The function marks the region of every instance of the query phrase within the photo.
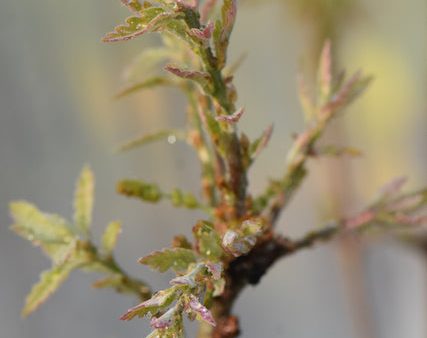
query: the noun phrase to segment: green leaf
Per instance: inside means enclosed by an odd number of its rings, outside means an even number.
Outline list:
[[[117,241],[122,229],[121,223],[117,221],[109,223],[109,224],[105,230],[103,235],[102,238],[102,247],[104,251],[107,255],[111,255],[116,245]]]
[[[118,92],[115,96],[116,100],[124,97],[135,93],[145,89],[149,89],[160,86],[173,85],[175,85],[173,81],[169,79],[164,77],[157,76],[155,77],[149,78],[145,80],[140,81],[130,85],[128,85],[123,89]]]
[[[197,257],[194,251],[192,250],[181,248],[169,248],[161,251],[156,251],[147,256],[143,257],[138,261],[142,264],[147,265],[153,269],[163,272],[167,271],[168,269],[172,269],[176,272],[183,272],[187,270],[189,265],[197,261]]]
[[[66,221],[62,218],[56,215],[44,213],[42,212],[33,205],[24,201],[18,201],[10,203],[10,210],[14,223],[11,227],[17,234],[32,242],[36,245],[42,246],[51,244],[60,245],[69,244],[74,237]]]
[[[136,180],[121,180],[117,185],[117,189],[118,193],[126,196],[140,199],[147,202],[155,203],[159,202],[162,198],[163,194],[158,186],[158,185]]]
[[[26,299],[24,309],[23,307],[22,313],[25,317],[37,309],[40,305],[46,301],[49,296],[53,294],[66,279],[71,271],[77,267],[75,263],[71,262],[67,262],[61,265],[55,266],[50,270],[43,272],[40,277],[40,281],[36,284],[33,287]]]
[[[183,192],[179,189],[174,189],[170,195],[170,197],[172,204],[176,207],[184,207],[190,209],[195,209],[200,207],[200,204],[197,199],[193,194],[189,193],[185,193]]]
[[[151,298],[128,310],[125,314],[121,316],[120,320],[130,320],[137,316],[142,317],[150,313],[155,316],[159,312],[165,309],[178,297],[179,287],[171,287],[171,288],[157,292]]]
[[[218,261],[223,254],[223,250],[221,246],[221,241],[220,237],[216,231],[211,223],[205,221],[201,221],[193,228],[193,232],[196,239],[197,248],[200,254],[209,259],[213,261]]]
[[[94,176],[92,172],[89,167],[84,167],[78,179],[75,192],[74,201],[74,219],[75,225],[80,232],[86,235],[89,233],[89,229],[92,219],[92,215],[94,200]]]
[[[176,130],[169,129],[171,130],[161,130],[153,133],[145,134],[141,136],[136,137],[133,139],[125,143],[118,148],[118,152],[122,152],[132,150],[145,145],[155,142],[165,140],[169,140],[169,138],[173,138],[174,140],[179,139],[184,140],[186,135],[184,131]]]
[[[221,11],[221,21],[216,21],[213,35],[216,54],[218,67],[220,69],[224,68],[226,63],[227,51],[230,37],[233,29],[237,11],[237,7],[236,0],[224,0],[223,5]]]

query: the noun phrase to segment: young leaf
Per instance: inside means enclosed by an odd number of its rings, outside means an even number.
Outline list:
[[[218,261],[223,254],[223,250],[221,246],[221,241],[220,237],[213,227],[209,222],[201,221],[193,228],[193,232],[196,239],[197,248],[200,254],[213,261]]]
[[[117,185],[117,191],[121,194],[130,197],[138,198],[144,201],[148,202],[155,203],[159,202],[162,198],[163,194],[160,189],[156,184],[151,184],[136,180],[121,180]]]
[[[168,85],[170,86],[175,84],[169,79],[164,77],[156,76],[127,86],[118,92],[115,96],[116,100],[130,95],[145,89],[149,89],[160,86],[164,86]]]
[[[220,115],[214,118],[218,121],[226,122],[231,124],[236,123],[240,120],[241,116],[243,115],[245,111],[243,107],[241,108],[232,114],[230,115]]]
[[[164,329],[171,328],[176,321],[179,320],[180,314],[177,308],[177,306],[174,306],[167,311],[162,315],[159,317],[153,317],[150,322],[151,327],[155,329]]]
[[[120,319],[128,321],[132,319],[137,316],[142,317],[150,313],[154,315],[168,307],[177,297],[179,288],[175,287],[171,287],[171,288],[157,292],[151,298],[132,308],[127,311]]]
[[[133,16],[126,19],[126,24],[117,26],[113,31],[105,35],[103,39],[104,42],[113,42],[129,40],[137,37],[151,31],[155,31],[159,26],[162,22],[173,19],[177,14],[173,13],[165,12],[164,8],[156,7],[149,7],[145,8],[141,11],[139,16]]]
[[[200,207],[200,204],[197,199],[193,194],[189,193],[185,193],[183,192],[179,189],[175,189],[171,192],[170,197],[172,204],[176,207],[184,207],[190,209],[195,209]]]
[[[92,213],[94,201],[94,176],[92,172],[89,167],[84,167],[77,181],[74,199],[74,219],[75,225],[80,232],[84,234],[88,234],[92,218]]]
[[[36,284],[33,287],[26,299],[24,309],[23,307],[22,314],[25,316],[27,316],[38,308],[41,304],[45,302],[50,295],[54,293],[65,280],[68,276],[71,271],[76,268],[76,264],[72,262],[67,262],[61,265],[55,266],[50,270],[43,272],[40,277],[40,281]]]
[[[299,74],[297,81],[298,85],[298,93],[301,106],[303,110],[304,115],[307,122],[311,121],[315,116],[316,107],[313,99],[309,92],[308,88],[303,75]]]
[[[166,67],[165,65],[165,70],[183,79],[193,80],[194,81],[198,83],[202,86],[204,87],[205,86],[209,83],[211,79],[209,74],[205,72],[194,70],[188,70],[184,69],[171,65],[167,65]]]
[[[153,269],[163,272],[167,271],[168,269],[172,269],[176,272],[182,272],[186,271],[191,263],[195,263],[197,259],[196,255],[193,250],[186,249],[182,248],[171,248],[160,251],[156,251],[147,256],[144,257],[139,260],[140,263],[149,266]]]
[[[262,235],[264,226],[262,221],[258,219],[250,219],[243,222],[241,228],[235,231],[233,230],[228,230],[225,234],[223,238],[222,243],[223,247],[227,249],[233,256],[238,257],[246,254],[254,247],[256,243],[258,238]]]
[[[211,312],[204,306],[200,303],[200,302],[194,295],[190,294],[188,298],[188,301],[186,305],[187,309],[186,309],[188,313],[193,314],[194,314],[197,320],[199,321],[203,321],[212,326],[216,326],[216,323]]]
[[[257,158],[262,151],[266,148],[271,138],[273,131],[273,124],[272,124],[264,131],[260,137],[253,142],[250,146],[250,154],[252,161]]]
[[[155,142],[163,140],[169,140],[172,136],[175,140],[177,139],[184,140],[186,135],[184,131],[178,130],[161,130],[156,132],[142,135],[135,138],[125,143],[118,148],[118,151],[121,152],[132,150],[139,147]]]
[[[107,255],[111,255],[116,245],[118,237],[120,234],[122,229],[121,224],[122,223],[115,221],[117,222],[111,222],[107,227],[102,237],[102,247],[104,251]]]
[[[72,240],[73,235],[66,221],[57,215],[46,214],[37,209],[34,205],[24,201],[18,201],[10,204],[10,210],[14,223],[11,227],[18,234],[37,245],[41,245],[42,247],[46,244],[67,244]]]
[[[332,87],[332,65],[331,48],[331,44],[329,40],[325,42],[321,55],[318,70],[318,82],[320,101],[325,102],[329,97],[331,93]]]

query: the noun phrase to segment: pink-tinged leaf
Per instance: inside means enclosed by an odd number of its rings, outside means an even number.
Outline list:
[[[237,123],[240,119],[242,115],[243,115],[245,111],[243,107],[241,108],[232,114],[230,115],[223,115],[217,116],[214,118],[218,121],[220,121],[230,123]]]
[[[332,86],[332,65],[331,48],[331,44],[329,40],[325,42],[321,55],[318,72],[318,80],[320,92],[322,97],[326,98],[330,95]]]
[[[427,225],[427,215],[408,215],[401,213],[399,213],[395,215],[395,220],[397,224],[400,224],[410,226],[416,226]]]
[[[203,4],[202,8],[200,10],[200,21],[203,23],[207,22],[217,2],[217,0],[206,0]]]
[[[213,29],[214,27],[213,22],[209,22],[204,29],[193,28],[190,30],[190,34],[195,37],[203,41],[205,41],[209,40],[212,36]]]
[[[223,270],[223,266],[222,263],[217,263],[209,262],[205,264],[208,270],[211,274],[214,280],[218,280],[221,278]]]
[[[225,249],[235,257],[238,257],[247,254],[255,246],[256,242],[256,236],[252,235],[243,236],[243,235],[236,232],[232,230],[228,230],[225,234],[223,238],[222,244]]]
[[[348,229],[356,229],[371,222],[375,219],[375,213],[371,211],[367,211],[348,219],[344,222],[344,227]]]
[[[208,73],[200,71],[189,70],[185,70],[175,66],[171,65],[167,65],[166,67],[165,65],[165,70],[181,78],[195,81],[201,84],[206,84],[206,82],[210,80],[210,77]]]
[[[176,309],[177,308],[173,307],[170,309],[161,316],[157,318],[158,317],[153,317],[150,322],[151,327],[155,329],[166,329],[172,326],[174,323],[176,319]]]
[[[403,177],[398,177],[394,179],[390,182],[385,185],[380,189],[380,193],[383,198],[390,198],[397,195],[399,193],[400,193],[403,187],[406,183],[407,181],[407,177],[401,176]]]
[[[137,37],[149,32],[157,30],[158,26],[161,22],[174,19],[178,14],[174,13],[165,12],[162,8],[156,7],[150,7],[145,9],[140,16],[136,16],[130,17],[126,20],[126,24],[117,26],[112,32],[106,34],[103,39],[104,42],[115,42],[129,40]]]
[[[307,85],[304,78],[302,74],[299,74],[297,79],[298,87],[298,91],[300,103],[304,113],[306,120],[308,121],[312,120],[315,115],[315,106],[314,101],[310,94],[309,93]]]
[[[216,326],[216,323],[211,312],[204,306],[200,303],[198,299],[193,295],[189,295],[189,300],[187,304],[187,311],[196,315],[196,319],[200,321],[203,321],[207,323],[212,326]]]
[[[358,71],[345,83],[342,86],[334,96],[321,108],[320,113],[320,118],[327,119],[332,117],[335,112],[347,106],[365,90],[370,83],[372,79],[371,77],[363,77],[361,72]]]
[[[237,1],[235,0],[224,0],[224,4],[222,9],[223,31],[223,39],[228,39],[229,35],[230,35],[233,28],[236,17],[237,11]]]
[[[424,199],[422,195],[414,195],[410,196],[405,196],[402,198],[398,199],[398,200],[388,204],[386,207],[387,210],[392,211],[409,211],[416,210],[422,203]]]
[[[143,302],[136,306],[131,308],[123,315],[119,319],[127,321],[132,320],[136,316],[142,317],[150,313],[153,315],[162,310],[166,308],[176,299],[177,295],[177,289],[173,287],[165,290],[160,291],[155,294],[149,299]]]
[[[171,280],[170,283],[172,285],[186,285],[191,287],[192,288],[198,285],[198,277],[206,271],[206,265],[202,263],[197,263],[199,264],[195,265],[193,269],[186,274],[182,276],[179,276]]]
[[[254,159],[259,156],[260,153],[267,147],[272,135],[274,127],[272,123],[262,134],[260,138],[258,138],[255,142],[251,144],[250,150],[251,154],[251,158]]]

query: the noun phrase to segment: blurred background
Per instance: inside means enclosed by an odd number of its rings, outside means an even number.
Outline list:
[[[41,271],[51,264],[41,253],[9,230],[8,202],[17,199],[25,199],[35,203],[43,210],[71,217],[74,182],[83,164],[90,163],[97,178],[94,232],[99,235],[109,220],[121,219],[125,228],[118,246],[117,259],[131,272],[159,288],[166,286],[170,276],[154,273],[136,263],[138,257],[168,244],[176,232],[188,233],[200,215],[162,205],[146,205],[115,195],[115,182],[122,177],[158,181],[166,188],[178,186],[197,192],[198,166],[194,154],[183,144],[159,143],[120,155],[112,153],[116,145],[136,134],[172,127],[181,128],[185,122],[185,100],[176,90],[148,91],[120,101],[113,100],[113,95],[120,87],[123,70],[142,49],[159,42],[155,34],[123,44],[101,44],[100,37],[128,14],[116,0],[75,1],[2,1],[0,10],[0,338],[67,338],[76,337],[129,338],[144,337],[149,325],[144,321],[120,322],[117,317],[135,301],[108,291],[93,291],[90,286],[95,276],[75,272],[57,294],[28,319],[21,319],[20,312],[25,296]],[[360,68],[376,77],[368,92],[328,131],[328,140],[360,148],[365,155],[359,159],[329,159],[311,161],[311,176],[281,219],[280,229],[291,237],[318,226],[323,220],[357,211],[383,184],[397,176],[410,176],[409,189],[427,183],[427,4],[425,0],[240,0],[241,8],[232,41],[231,60],[247,52],[247,59],[235,77],[240,104],[246,106],[247,113],[242,120],[242,127],[252,138],[273,121],[276,129],[271,143],[251,172],[251,189],[259,192],[270,177],[281,174],[292,135],[304,126],[296,94],[296,74],[301,69],[312,76],[319,50],[326,36],[332,38],[337,64],[353,71]],[[427,336],[427,259],[421,250],[404,245],[390,238],[377,236],[369,239],[348,239],[302,252],[278,263],[256,288],[245,289],[234,310],[241,318],[244,338],[271,337],[326,338],[419,338]]]

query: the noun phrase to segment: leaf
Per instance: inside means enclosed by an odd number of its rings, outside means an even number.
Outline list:
[[[157,203],[162,199],[163,195],[158,185],[136,180],[121,180],[117,185],[117,189],[118,193],[126,196],[140,199],[146,202]]]
[[[334,156],[338,157],[340,156],[347,155],[353,157],[357,157],[362,155],[361,151],[355,148],[351,147],[340,147],[333,145],[325,145],[327,146],[322,146],[316,149],[313,149],[314,155],[321,155]]]
[[[153,77],[127,86],[118,92],[115,96],[116,99],[120,99],[145,89],[149,89],[160,86],[173,85],[175,84],[170,80],[164,77],[156,76],[158,77]]]
[[[299,73],[298,80],[298,91],[299,99],[301,106],[303,110],[306,121],[310,121],[315,117],[315,113],[316,109],[314,101],[310,94],[306,83],[303,75]]]
[[[211,38],[214,26],[212,22],[210,22],[202,29],[194,28],[190,29],[190,35],[191,35],[204,42],[206,42]]]
[[[240,119],[242,115],[243,115],[245,111],[243,107],[241,108],[232,114],[230,115],[220,115],[215,117],[216,120],[219,121],[226,122],[232,124],[237,123]]]
[[[137,12],[138,12],[143,8],[141,4],[138,0],[122,0],[120,1],[132,11]]]
[[[137,316],[142,317],[150,313],[154,315],[168,307],[175,300],[178,295],[178,287],[171,287],[171,288],[157,292],[151,298],[128,310],[120,319],[128,321],[132,319]]]
[[[208,324],[212,326],[216,326],[216,323],[211,312],[204,306],[200,303],[200,302],[194,295],[190,294],[188,298],[188,301],[186,305],[187,309],[187,310],[190,314],[194,314],[197,320],[200,321],[206,322]]]
[[[194,251],[192,250],[181,248],[169,248],[161,251],[156,251],[147,256],[144,257],[139,260],[140,263],[149,266],[153,269],[163,272],[167,271],[168,269],[172,269],[176,272],[183,272],[187,270],[189,265],[197,261],[197,257]]]
[[[223,69],[226,63],[226,54],[229,42],[230,37],[234,24],[236,18],[237,10],[237,4],[236,0],[224,0],[223,5],[221,11],[221,21],[216,21],[213,35],[218,67],[219,69]]]
[[[221,241],[220,237],[216,231],[211,223],[204,221],[200,221],[202,222],[197,223],[193,230],[197,245],[197,248],[200,254],[213,261],[218,261],[223,254],[223,250],[221,246]]]
[[[105,230],[103,235],[102,238],[102,247],[105,252],[107,255],[111,255],[116,245],[119,236],[122,230],[122,227],[120,222],[115,221],[110,223],[109,224]]]
[[[152,32],[159,28],[160,24],[172,19],[178,15],[177,13],[171,13],[167,12],[161,7],[151,7],[145,8],[141,11],[139,16],[133,16],[126,19],[126,24],[115,27],[114,31],[106,34],[103,39],[104,42],[115,42],[129,40],[135,38],[148,32]]]
[[[172,285],[183,285],[188,286],[192,288],[196,287],[200,282],[200,278],[199,277],[207,271],[206,266],[206,265],[202,263],[199,263],[193,267],[189,272],[181,276],[176,277],[171,280],[170,283]]]
[[[174,237],[172,243],[172,247],[177,248],[192,249],[192,245],[188,239],[183,235],[178,235]]]
[[[75,225],[80,232],[84,234],[88,234],[90,225],[92,220],[92,213],[94,201],[94,176],[92,172],[89,167],[84,167],[79,177],[77,182],[76,187],[74,198],[74,219]]]
[[[332,87],[332,65],[331,48],[331,44],[329,40],[325,42],[321,55],[318,70],[318,82],[320,101],[325,102],[329,97],[331,93]]]
[[[240,229],[233,230],[229,230],[225,233],[223,237],[222,242],[223,247],[227,249],[233,256],[238,257],[249,253],[251,249],[255,246],[257,240],[263,233],[264,225],[261,219],[250,219],[243,222]]]
[[[254,141],[250,146],[250,154],[252,161],[259,156],[259,155],[262,151],[262,150],[266,148],[271,138],[273,131],[273,124],[271,124],[262,134],[259,138]]]
[[[175,130],[169,129],[171,130],[162,130],[152,133],[146,134],[136,137],[120,146],[117,151],[120,152],[128,151],[151,143],[163,140],[169,140],[170,137],[174,137],[172,138],[177,139],[185,140],[185,132],[179,130]]]
[[[372,77],[368,76],[363,76],[360,71],[353,75],[350,79],[345,82],[341,87],[332,97],[320,110],[320,117],[324,119],[330,118],[337,111],[347,106],[363,92],[368,86],[372,80]]]
[[[184,207],[190,209],[195,209],[200,207],[200,204],[197,199],[193,194],[189,193],[185,193],[183,192],[179,189],[175,189],[171,192],[170,197],[172,204],[176,207]]]
[[[194,70],[189,70],[183,69],[173,65],[165,65],[165,70],[183,79],[186,79],[194,81],[198,83],[204,87],[205,86],[211,81],[211,78],[209,74],[205,72]]]
[[[27,316],[38,308],[41,304],[45,302],[49,296],[53,294],[66,279],[71,271],[77,267],[74,262],[68,262],[54,267],[50,270],[43,272],[40,277],[40,281],[34,285],[27,297],[25,303],[22,313],[25,316]]]
[[[10,203],[10,210],[14,223],[11,227],[16,233],[37,245],[43,246],[52,244],[61,245],[68,244],[74,237],[66,221],[59,216],[45,213],[42,212],[33,205],[24,201],[18,201]]]
[[[167,311],[162,315],[159,317],[153,317],[150,322],[151,327],[155,329],[166,329],[172,327],[175,321],[179,320],[180,314],[176,306],[174,306]]]

